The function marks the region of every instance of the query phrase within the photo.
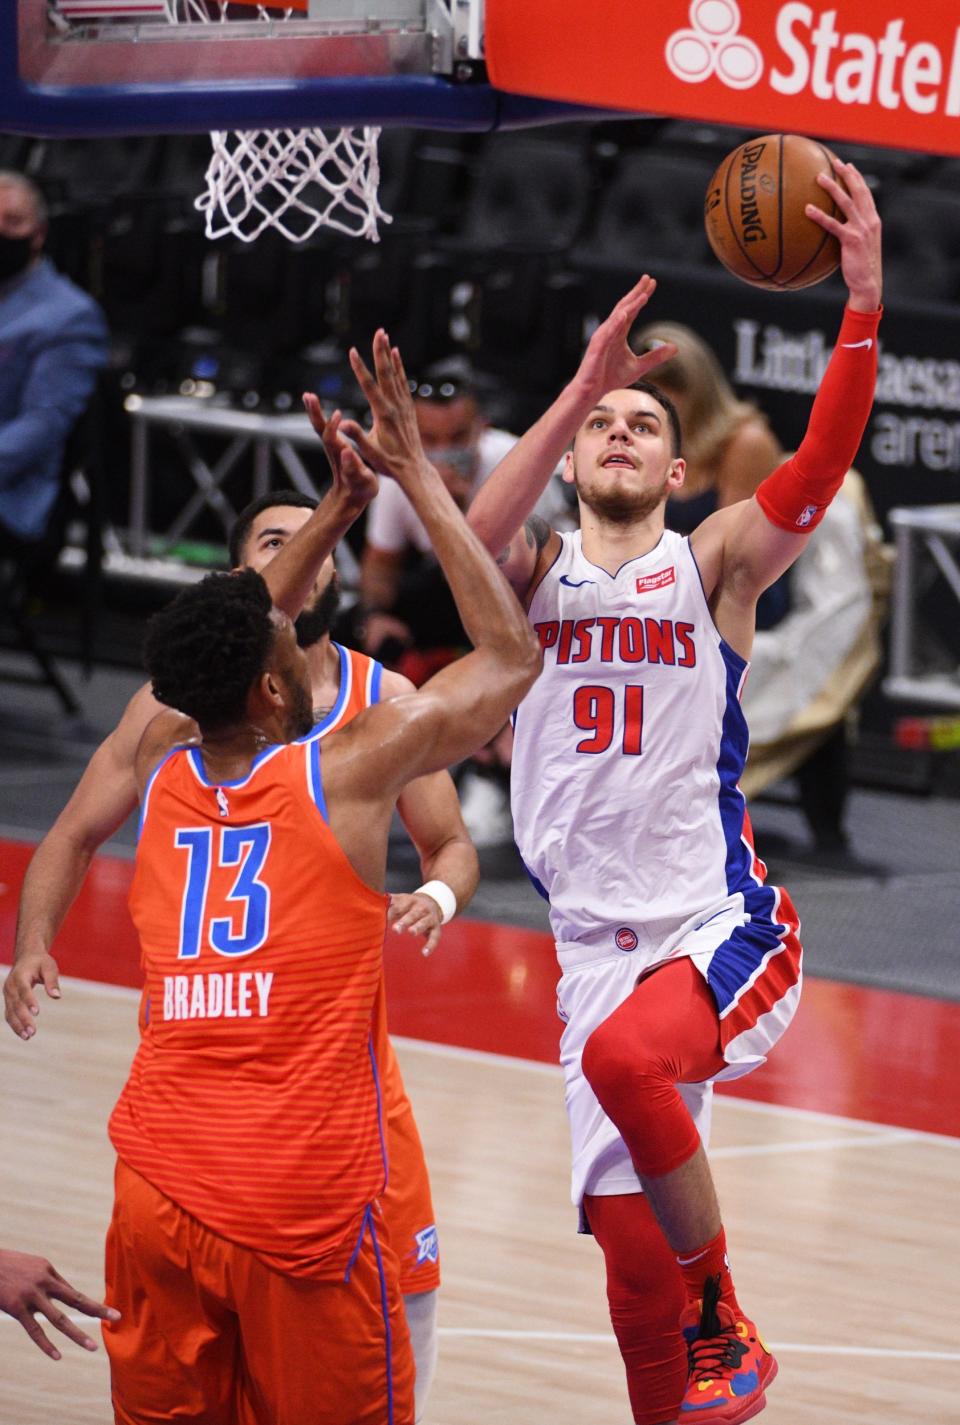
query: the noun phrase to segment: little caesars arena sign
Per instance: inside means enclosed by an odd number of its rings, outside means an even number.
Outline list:
[[[885,349],[881,342],[874,412],[866,442],[871,460],[879,466],[896,466],[906,470],[918,467],[930,472],[960,472],[960,361],[944,356],[899,355]],[[734,320],[735,360],[730,374],[736,383],[757,389],[812,396],[817,390],[833,349],[834,334],[819,329],[788,333],[776,325],[743,318]]]
[[[656,6],[632,0],[487,0],[486,40],[491,81],[507,90],[601,106],[755,127],[758,132],[798,132],[921,151],[960,154],[960,4],[955,0],[929,0],[909,5],[903,0],[838,0],[830,6],[798,0],[661,0]]]
[[[937,503],[960,499],[960,359],[960,321],[905,306],[890,310],[884,319],[875,402],[855,465],[867,479],[878,514],[885,518],[892,505]],[[740,390],[758,399],[784,442],[792,445],[802,436],[812,399],[833,349],[836,313],[823,311],[804,323],[799,309],[792,312],[791,329],[769,317],[770,307],[748,293],[732,297],[722,342],[724,366]],[[803,309],[809,313],[809,297]]]

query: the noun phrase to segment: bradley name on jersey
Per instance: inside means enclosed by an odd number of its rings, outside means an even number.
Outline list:
[[[269,999],[274,977],[274,972],[256,972],[222,973],[217,972],[168,975],[163,976],[163,1021],[178,1020],[267,1017],[269,1012]]]

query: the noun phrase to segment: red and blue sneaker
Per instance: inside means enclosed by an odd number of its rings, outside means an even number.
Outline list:
[[[696,1307],[688,1308],[681,1318],[681,1326],[688,1345],[689,1379],[678,1417],[686,1425],[696,1422],[717,1422],[721,1425],[741,1425],[761,1412],[766,1406],[765,1388],[777,1375],[777,1363],[751,1321],[733,1312],[719,1297],[719,1276],[707,1279],[698,1317]]]

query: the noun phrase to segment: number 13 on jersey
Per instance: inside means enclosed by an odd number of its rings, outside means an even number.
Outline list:
[[[175,834],[174,845],[188,854],[184,891],[181,910],[179,959],[194,959],[200,955],[204,937],[215,951],[224,956],[249,954],[263,946],[269,931],[270,909],[270,889],[259,877],[263,869],[270,843],[270,827],[267,822],[245,826],[216,828],[179,828]],[[211,870],[215,864],[222,868],[238,868],[231,889],[219,898],[219,905],[211,905]],[[215,842],[217,855],[216,864],[213,858]],[[217,908],[227,914],[214,915]]]
[[[618,737],[623,755],[642,755],[644,695],[643,685],[627,685],[623,688],[621,725],[618,729],[617,693],[607,685],[582,685],[573,692],[573,721],[577,728],[590,734],[579,741],[575,749],[578,753],[595,754],[606,752]]]

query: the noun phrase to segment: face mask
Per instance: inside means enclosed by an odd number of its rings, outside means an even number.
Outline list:
[[[425,450],[430,462],[448,467],[464,478],[472,478],[478,468],[479,452],[475,445],[468,446],[430,447]]]
[[[12,238],[0,234],[0,282],[20,274],[32,260],[32,236]]]

